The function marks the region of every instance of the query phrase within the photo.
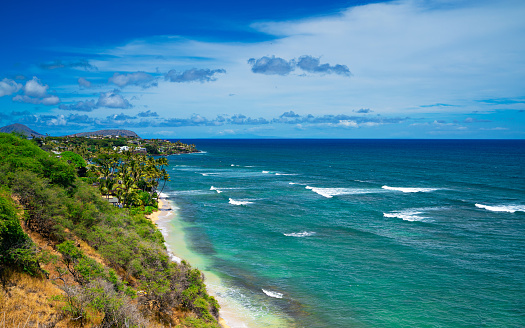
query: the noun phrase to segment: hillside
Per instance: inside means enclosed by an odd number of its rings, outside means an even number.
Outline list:
[[[26,136],[41,137],[42,137],[46,136],[42,134],[37,132],[22,124],[17,123],[6,126],[0,128],[0,133],[8,133],[17,132],[22,134]]]
[[[98,136],[113,136],[130,137],[141,138],[134,132],[129,130],[117,129],[109,129],[105,130],[100,130],[92,132],[85,132],[68,135],[68,137],[79,137]]]
[[[40,149],[33,141],[25,140],[11,134],[0,133],[0,315],[0,326],[13,327],[139,327],[220,328],[217,322],[219,307],[216,300],[207,293],[202,273],[184,261],[180,264],[172,261],[164,244],[164,238],[156,226],[146,218],[143,206],[132,206],[131,203],[143,203],[139,198],[122,203],[124,208],[115,207],[105,200],[92,182],[109,181],[102,176],[81,177],[73,153],[59,158]],[[105,153],[100,152],[100,160],[110,159]],[[127,195],[133,190],[123,190],[123,198]],[[78,154],[77,161],[85,161]]]

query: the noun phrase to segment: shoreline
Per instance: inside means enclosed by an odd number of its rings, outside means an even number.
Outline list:
[[[158,197],[158,210],[155,211],[148,215],[145,216],[154,223],[156,223],[161,217],[162,212],[165,211],[171,211],[172,209],[167,199]],[[169,213],[165,214],[167,215],[163,215],[163,217],[169,215]]]
[[[174,208],[176,208],[167,195],[161,193],[158,199],[158,210],[153,212],[149,215],[145,216],[154,223],[158,228],[166,239],[167,235],[164,227],[159,227],[159,221],[160,220],[165,221],[160,223],[166,223],[177,216],[174,214]],[[172,250],[169,246],[167,241],[165,241],[165,245],[172,260],[179,263],[183,260],[172,252]],[[231,328],[227,323],[225,319],[220,315],[217,321],[222,328]],[[218,296],[210,290],[210,289],[207,283],[206,286],[207,290],[215,297]]]

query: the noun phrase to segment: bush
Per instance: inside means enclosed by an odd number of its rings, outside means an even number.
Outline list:
[[[24,231],[23,231],[18,218],[18,214],[15,206],[8,193],[4,190],[0,190],[0,277],[4,286],[6,282],[4,274],[6,269],[11,267],[19,268],[31,274],[36,274],[39,270],[38,259],[36,255],[36,247]]]

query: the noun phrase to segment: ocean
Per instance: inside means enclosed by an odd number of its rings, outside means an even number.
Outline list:
[[[181,140],[195,145],[202,153],[169,156],[170,180],[163,191],[170,199],[172,210],[159,224],[174,255],[187,260],[205,273],[210,291],[220,300],[221,314],[232,327],[525,327],[525,140],[200,140]]]

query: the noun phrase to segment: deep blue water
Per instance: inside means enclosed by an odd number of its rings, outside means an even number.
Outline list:
[[[207,260],[209,270],[217,273],[244,303],[269,315],[291,318],[289,326],[311,327],[525,327],[525,141],[477,140],[182,140],[194,144],[205,153],[169,157],[171,180],[167,192],[179,208],[179,218],[187,223],[186,238],[192,251]]]

